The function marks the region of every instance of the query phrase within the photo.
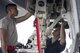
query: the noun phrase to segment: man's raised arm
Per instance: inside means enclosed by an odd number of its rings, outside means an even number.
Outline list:
[[[60,44],[63,45],[64,45],[66,37],[64,26],[65,23],[63,22],[61,22],[60,34]]]
[[[15,19],[17,23],[19,23],[29,18],[32,14],[28,11],[27,11],[26,15],[20,17]]]

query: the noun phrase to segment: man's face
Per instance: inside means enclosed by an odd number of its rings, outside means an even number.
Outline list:
[[[53,36],[55,37],[59,37],[60,35],[60,28],[56,28],[53,32]]]
[[[11,8],[11,12],[13,16],[17,16],[18,15],[18,11],[16,6],[14,6]]]

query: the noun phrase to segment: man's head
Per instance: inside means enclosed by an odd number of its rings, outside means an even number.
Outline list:
[[[56,39],[56,37],[60,37],[60,27],[58,27],[54,29],[53,31],[53,35]]]
[[[6,13],[11,15],[12,16],[17,16],[18,14],[17,6],[14,4],[10,4],[6,5],[6,6],[5,10],[6,8]]]

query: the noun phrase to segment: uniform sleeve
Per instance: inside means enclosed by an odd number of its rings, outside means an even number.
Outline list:
[[[62,44],[61,46],[60,41],[58,45],[58,46],[60,50],[61,53],[65,48],[66,46],[66,41],[63,46]]]
[[[7,22],[4,20],[0,20],[0,28],[7,29]]]

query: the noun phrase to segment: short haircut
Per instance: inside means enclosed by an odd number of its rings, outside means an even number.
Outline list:
[[[10,3],[12,4],[7,4],[5,8],[6,12],[8,12],[8,8],[13,6],[17,7],[16,4]]]

